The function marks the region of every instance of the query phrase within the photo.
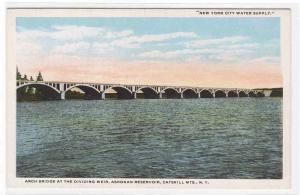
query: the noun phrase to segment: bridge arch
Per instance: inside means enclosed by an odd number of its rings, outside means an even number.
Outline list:
[[[154,88],[150,87],[140,87],[140,88],[136,90],[136,92],[140,92],[144,93],[142,94],[137,93],[137,98],[140,98],[142,95],[142,98],[147,99],[157,99],[159,98],[159,94]]]
[[[86,84],[77,84],[69,87],[64,91],[66,98],[67,99],[72,98],[70,93],[72,89],[77,88],[84,92],[84,95],[82,95],[83,100],[84,99],[88,99],[92,100],[93,99],[101,99],[101,95],[100,91],[96,88],[90,85]]]
[[[116,98],[119,99],[132,99],[133,97],[132,91],[124,86],[118,85],[114,85],[116,86],[112,86],[104,90],[103,95],[104,93],[105,98],[107,98],[108,91],[111,90],[115,91],[116,93]]]
[[[248,94],[249,97],[257,97],[256,93],[254,91],[250,91]]]
[[[50,85],[43,83],[27,83],[17,86],[17,90],[23,87],[27,86],[31,86],[36,88],[37,87],[43,86],[48,87],[52,89],[58,93],[60,93],[60,91],[54,87]]]
[[[258,97],[265,97],[265,94],[262,92],[257,92],[256,95]]]
[[[238,93],[236,91],[230,90],[232,91],[228,91],[227,96],[230,97],[238,97]]]
[[[169,87],[167,88],[166,88],[161,91],[162,95],[163,98],[170,99],[177,99],[181,98],[180,92],[174,88],[170,87]]]
[[[215,93],[215,98],[222,98],[226,97],[226,95],[225,91],[220,90],[216,90]]]
[[[238,94],[239,97],[248,97],[248,94],[247,93],[243,91],[239,91]]]
[[[25,96],[29,97],[31,95],[27,93],[30,86],[31,87],[36,89],[36,91],[32,93],[34,93],[36,98],[38,98],[38,100],[59,100],[60,98],[60,91],[54,87],[50,85],[48,85],[44,83],[28,83],[24,84],[17,86],[17,99],[27,98]]]
[[[191,88],[187,88],[182,91],[183,97],[184,98],[198,98],[198,94],[197,93],[194,89]]]
[[[200,91],[200,98],[213,98],[213,96],[212,92],[206,89],[204,89]]]

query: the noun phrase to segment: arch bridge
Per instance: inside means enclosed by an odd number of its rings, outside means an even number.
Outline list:
[[[245,97],[282,97],[282,88],[266,89],[252,89],[230,88],[209,88],[199,87],[177,86],[167,86],[145,85],[132,85],[114,84],[92,83],[61,82],[51,81],[28,81],[18,80],[16,84],[17,86],[17,91],[22,88],[33,87],[40,91],[45,95],[51,99],[62,100],[66,99],[66,93],[74,88],[78,88],[85,93],[85,99],[106,99],[111,90],[115,91],[116,97],[118,99],[135,99],[139,98],[152,99],[171,99],[194,98],[222,98]]]

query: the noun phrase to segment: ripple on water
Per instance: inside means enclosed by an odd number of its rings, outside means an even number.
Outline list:
[[[17,103],[17,177],[87,177],[130,178],[211,178],[215,179],[238,178],[242,179],[269,178],[282,178],[282,98],[240,98],[222,99],[154,100],[96,101],[53,101],[29,103]]]

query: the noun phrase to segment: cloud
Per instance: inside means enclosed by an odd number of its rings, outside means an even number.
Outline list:
[[[134,32],[131,30],[127,29],[119,31],[114,31],[110,29],[102,27],[94,27],[75,25],[56,25],[48,29],[38,29],[34,30],[22,28],[18,28],[17,35],[17,47],[19,56],[32,54],[34,49],[34,54],[42,53],[50,55],[53,53],[61,53],[74,55],[75,54],[81,55],[83,51],[84,53],[89,55],[88,50],[90,48],[90,55],[95,55],[103,53],[106,51],[110,51],[113,49],[113,45],[111,44],[111,40],[119,39],[128,36],[132,35]],[[97,40],[97,42],[89,40],[90,39]]]
[[[32,50],[40,50],[47,48],[44,52],[50,54],[51,52],[58,53],[73,54],[82,55],[82,52],[89,56],[108,54],[107,52],[111,52],[109,56],[117,56],[125,52],[132,52],[131,56],[148,59],[158,60],[185,61],[190,61],[194,60],[219,62],[228,61],[232,62],[241,60],[245,58],[257,58],[258,50],[269,55],[259,57],[269,57],[278,46],[278,40],[274,40],[258,43],[253,41],[250,37],[244,36],[230,36],[219,38],[199,39],[199,35],[193,32],[177,32],[157,34],[152,34],[136,35],[133,30],[127,29],[117,31],[104,27],[95,27],[79,25],[57,25],[51,27],[51,31],[43,29],[31,30],[19,28],[17,33],[18,41],[21,45],[25,42],[33,45]],[[174,39],[179,39],[174,46],[174,42],[167,42]],[[55,42],[53,48],[50,47],[52,42]],[[25,56],[31,51],[24,51]],[[46,42],[51,44],[49,45],[42,45]],[[147,47],[142,47],[147,42]],[[161,46],[155,46],[155,44],[161,44]],[[140,47],[144,50],[139,51]],[[147,48],[150,45],[151,50]],[[23,55],[21,51],[19,55]],[[40,44],[39,49],[37,44]],[[159,49],[153,49],[155,47]],[[121,49],[125,49],[123,52]],[[134,51],[129,49],[135,49]]]
[[[52,52],[55,53],[62,53],[67,54],[74,53],[80,51],[86,50],[90,48],[90,44],[87,42],[77,42],[75,43],[68,43],[61,46],[58,46],[54,48]]]
[[[173,32],[175,33],[159,34],[148,35],[136,36],[128,37],[127,40],[131,42],[143,43],[148,42],[158,42],[172,39],[185,37],[186,38],[193,38],[197,37],[197,34],[193,32]]]
[[[122,37],[126,37],[131,35],[135,33],[131,30],[124,30],[122,31],[116,31],[118,32],[111,31],[107,31],[104,36],[104,38],[112,39]]]
[[[175,32],[173,33],[160,34],[156,34],[150,35],[150,34],[138,36],[132,36],[121,39],[116,40],[112,42],[112,45],[121,47],[126,48],[134,48],[141,47],[139,46],[143,43],[160,42],[178,38],[193,38],[197,37],[197,34],[193,32]]]
[[[233,63],[237,63],[241,62],[245,60],[253,59],[262,58],[261,60],[265,60],[264,63],[268,63],[269,59],[273,57],[274,53],[270,50],[275,48],[276,41],[255,42],[248,37],[244,36],[233,36],[231,37],[216,38],[214,39],[200,39],[186,40],[181,43],[182,48],[176,49],[160,50],[160,49],[148,51],[144,51],[136,55],[140,58],[143,58],[157,60],[166,60],[177,61],[177,60],[189,62],[190,61],[209,62],[213,62],[216,64],[220,64],[228,62]],[[275,60],[271,62],[279,64],[279,60]]]
[[[18,40],[34,40],[42,38],[46,38],[51,39],[65,41],[76,41],[94,37],[94,38],[105,39],[112,39],[116,38],[125,37],[133,34],[133,31],[128,29],[126,30],[118,31],[114,31],[110,29],[102,27],[94,27],[78,25],[56,25],[51,27],[51,31],[43,29],[32,30],[28,29],[20,28],[18,29],[17,36]]]
[[[86,26],[70,25],[66,25],[62,26],[53,26],[54,32],[49,33],[49,37],[54,38],[52,39],[67,40],[81,40],[85,38],[93,37],[98,36],[105,34],[106,29],[99,27],[90,27]]]
[[[261,57],[250,59],[248,61],[249,64],[278,64],[280,61],[280,57],[276,56],[267,56],[265,57]]]
[[[260,47],[261,45],[258,43],[250,43],[246,42],[248,43],[234,44],[221,44],[218,46],[216,47],[219,48],[234,49],[256,49]]]
[[[113,50],[115,48],[110,44],[108,43],[96,42],[92,44],[91,51],[92,53],[97,55],[98,54],[103,54]]]
[[[212,39],[201,39],[190,41],[185,43],[185,46],[189,48],[197,48],[207,46],[217,45],[217,46],[221,44],[234,44],[247,41],[248,39],[249,41],[249,37],[243,36],[233,36],[231,37],[216,38]]]
[[[83,44],[82,42],[90,42],[92,46],[91,54],[95,54],[95,52],[103,53],[103,51],[112,50],[116,48],[123,48],[127,49],[134,48],[138,48],[145,43],[162,42],[178,38],[193,38],[197,37],[197,34],[193,32],[176,32],[160,34],[155,34],[135,35],[134,31],[130,29],[126,29],[117,31],[107,28],[103,27],[95,27],[79,25],[55,25],[48,29],[38,29],[34,30],[21,28],[18,28],[17,34],[17,38],[18,42],[29,41],[38,44],[43,44],[46,42],[58,44],[61,44],[50,50],[48,45],[46,52],[51,51],[55,52],[72,53],[79,51],[79,47],[88,47],[87,43]],[[97,40],[97,42],[92,42],[92,40]]]
[[[16,55],[19,56],[28,56],[30,57],[40,55],[42,51],[42,49],[41,45],[33,42],[27,41],[23,41],[25,42],[18,42],[16,49]]]
[[[217,49],[200,49],[196,50],[190,49],[184,49],[180,50],[176,50],[163,52],[164,51],[157,50],[146,52],[140,54],[139,57],[153,58],[168,59],[172,59],[186,55],[201,54],[208,54],[221,52],[223,50]]]
[[[228,49],[220,47],[221,48],[215,47],[217,48],[210,48],[204,49],[206,48],[198,49],[185,49],[166,51],[155,50],[144,52],[139,54],[138,57],[143,58],[155,59],[159,60],[163,59],[167,60],[171,60],[175,61],[179,59],[186,61],[197,60],[198,59],[209,61],[214,61],[218,60],[222,62],[225,61],[235,61],[239,60],[242,56],[247,55],[253,51],[251,50],[245,49],[239,48],[241,47],[236,48],[232,47],[231,49]]]
[[[16,34],[16,39],[18,43],[24,41],[28,42],[31,41],[35,41],[35,40],[47,37],[51,36],[50,35],[50,33],[46,31],[38,30],[33,30],[25,29],[21,28],[20,30],[19,28],[19,32],[18,30]]]

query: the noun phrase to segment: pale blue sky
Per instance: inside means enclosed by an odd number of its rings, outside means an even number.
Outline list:
[[[19,17],[17,20],[17,28],[35,29],[54,30],[50,27],[58,25],[79,25],[95,27],[108,27],[115,30],[132,29],[138,34],[155,34],[179,31],[195,32],[204,37],[218,37],[240,35],[251,36],[257,40],[278,39],[279,37],[279,17],[265,18],[267,17],[239,18],[236,17],[232,18],[157,18],[113,18],[69,18],[65,17],[63,18],[57,17],[53,18]]]
[[[130,47],[115,47],[112,52],[105,52],[104,50],[109,48],[103,48],[103,52],[93,52],[93,48],[81,50],[77,50],[77,55],[93,55],[122,58],[120,59],[142,58],[161,59],[160,55],[155,55],[159,52],[178,52],[184,49],[191,49],[187,44],[196,40],[207,40],[222,39],[225,37],[244,37],[245,39],[236,42],[245,49],[241,53],[234,56],[236,59],[274,57],[278,57],[280,51],[279,47],[280,27],[279,18],[276,17],[272,18],[186,18],[55,18],[47,18],[23,17],[17,19],[17,31],[20,32],[27,30],[37,30],[45,32],[55,32],[61,30],[56,28],[58,26],[80,26],[96,28],[105,28],[111,32],[117,32],[127,30],[132,31],[132,34],[128,35],[137,37],[145,35],[154,35],[167,34],[177,32],[194,33],[196,36],[179,36],[169,39],[154,41],[146,41],[141,44]],[[41,36],[38,40],[45,53],[51,52],[56,47],[68,43],[77,42],[78,40],[55,39],[55,38]],[[108,44],[115,39],[104,39],[100,36],[86,36],[79,40],[92,44],[97,42]],[[200,51],[201,59],[209,61],[218,61],[219,59],[215,57],[218,53],[206,51],[204,53]],[[174,60],[183,60],[188,56],[198,55],[196,52],[185,51],[183,56],[172,54],[169,59],[174,55]],[[196,47],[199,49],[214,49],[221,45],[211,44],[206,44],[205,47]],[[224,44],[223,49],[226,45],[233,42],[229,41],[220,41]],[[247,44],[257,44],[256,49],[254,45],[244,45]],[[156,54],[154,55],[143,55],[144,53],[149,54]],[[238,49],[232,52],[237,53]]]

